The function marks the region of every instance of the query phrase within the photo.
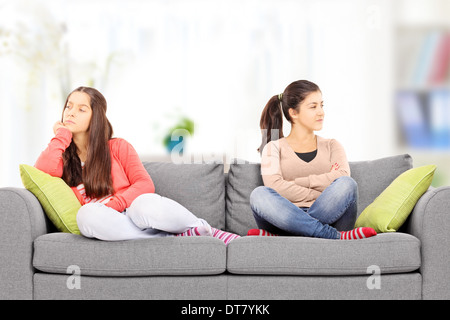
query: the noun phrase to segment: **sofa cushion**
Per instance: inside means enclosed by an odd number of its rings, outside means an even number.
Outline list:
[[[366,275],[371,272],[370,266],[378,266],[382,274],[410,272],[418,269],[421,265],[420,246],[420,241],[412,235],[401,233],[387,233],[361,240],[334,240],[304,237],[242,237],[231,242],[228,246],[227,271],[236,274],[298,275]]]
[[[226,230],[242,235],[246,235],[248,230],[257,227],[250,207],[249,198],[252,191],[257,187],[263,185],[259,163],[250,163],[239,160],[234,160],[230,165],[227,182],[226,207]],[[351,176],[357,182],[359,194],[358,201],[358,215],[395,179],[402,173],[412,168],[412,158],[407,154],[367,161],[350,162]]]
[[[224,169],[223,164],[179,164],[159,162],[143,162],[144,166],[150,175],[155,185],[155,192],[160,195],[176,201],[185,207],[198,217],[205,219],[212,226],[221,229],[225,228],[225,192]]]
[[[392,182],[361,214],[356,222],[355,227],[371,227],[378,232],[395,232],[402,226],[412,211],[417,202],[430,186],[436,169],[436,165],[429,165],[411,169],[403,173]]]
[[[19,166],[21,178],[25,188],[34,194],[39,201],[47,216],[59,231],[77,234],[80,234],[76,219],[77,212],[81,207],[81,205],[71,188],[60,178],[52,176],[34,167],[23,164]]]
[[[236,162],[230,165],[227,178],[226,207],[226,230],[241,235],[246,235],[248,230],[253,228],[257,228],[249,202],[249,198],[252,191],[257,187],[263,185],[263,183],[260,171],[260,164]]]
[[[63,233],[52,233],[38,237],[34,242],[33,266],[40,271],[51,273],[67,274],[69,266],[78,266],[81,275],[98,276],[140,276],[163,275],[203,275],[220,274],[224,272],[226,267],[226,247],[221,240],[210,237],[172,237],[110,242],[91,239],[78,235]]]
[[[351,177],[357,182],[359,194],[358,201],[358,215],[368,206],[402,173],[412,168],[412,159],[410,155],[405,154],[373,160],[350,162]]]

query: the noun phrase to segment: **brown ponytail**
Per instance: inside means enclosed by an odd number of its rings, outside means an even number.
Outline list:
[[[306,80],[299,80],[292,83],[288,86],[286,88],[282,94],[273,96],[266,105],[261,115],[260,126],[262,133],[262,142],[258,150],[261,154],[265,145],[271,141],[274,141],[284,137],[283,132],[283,114],[288,121],[292,123],[292,120],[289,114],[289,109],[295,109],[298,113],[299,111],[300,104],[310,93],[320,91],[320,89],[316,84]]]
[[[262,113],[260,122],[260,126],[262,133],[262,141],[261,146],[257,149],[261,153],[265,145],[272,140],[276,140],[283,137],[283,119],[281,103],[277,94],[269,100],[264,109]]]

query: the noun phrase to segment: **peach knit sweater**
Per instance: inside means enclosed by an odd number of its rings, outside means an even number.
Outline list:
[[[350,176],[350,169],[344,149],[340,143],[333,139],[327,139],[317,136],[317,155],[312,161],[308,163],[300,159],[284,138],[274,141],[269,142],[264,148],[262,153],[261,170],[264,185],[273,189],[281,195],[299,207],[310,207],[323,191],[336,179],[342,176]],[[339,169],[330,171],[334,163],[339,163]]]

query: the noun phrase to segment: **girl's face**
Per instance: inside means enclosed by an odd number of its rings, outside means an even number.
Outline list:
[[[322,130],[325,113],[323,109],[323,105],[322,94],[319,90],[311,93],[300,103],[299,112],[291,108],[289,111],[294,124],[297,124],[311,131],[317,131]]]
[[[69,97],[63,113],[63,122],[66,127],[74,134],[81,133],[86,133],[89,127],[92,115],[92,110],[90,104],[90,96],[83,92],[73,92]]]

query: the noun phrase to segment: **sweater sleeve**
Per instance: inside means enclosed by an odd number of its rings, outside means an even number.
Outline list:
[[[295,178],[295,183],[300,186],[311,188],[318,191],[323,192],[333,181],[342,176],[350,176],[350,167],[343,146],[339,142],[335,140],[330,140],[330,169],[333,164],[338,163],[339,165],[339,169],[317,175],[310,175],[306,177]]]
[[[146,193],[154,193],[155,189],[154,184],[150,176],[144,167],[135,149],[126,141],[122,139],[116,139],[117,148],[114,148],[113,153],[119,161],[125,173],[130,185],[128,187],[121,190],[116,190],[116,192],[113,199],[105,205],[112,208],[117,211],[122,212],[131,205],[132,202],[140,195]],[[113,175],[115,174],[113,170]]]
[[[293,181],[288,181],[283,178],[280,165],[280,154],[279,143],[275,142],[271,142],[264,147],[262,155],[261,168],[261,172],[263,180],[265,186],[272,188],[285,198],[292,202],[307,202],[314,201],[321,193],[321,192],[298,185]]]
[[[35,164],[36,168],[51,175],[55,177],[62,177],[63,171],[63,160],[62,156],[65,151],[69,146],[72,140],[72,134],[70,130],[66,128],[59,128],[56,132],[55,138],[52,138],[46,149],[41,153]]]

